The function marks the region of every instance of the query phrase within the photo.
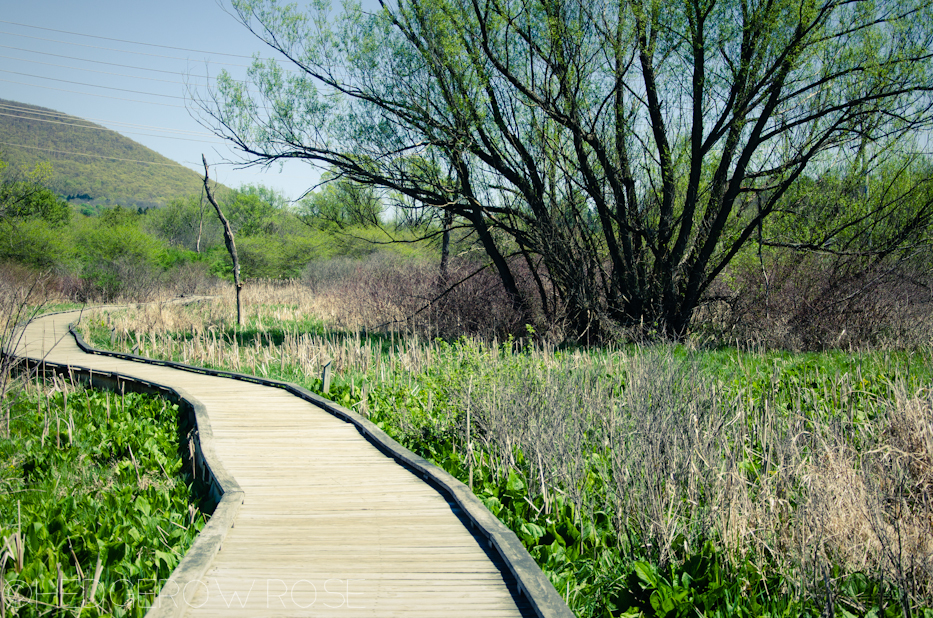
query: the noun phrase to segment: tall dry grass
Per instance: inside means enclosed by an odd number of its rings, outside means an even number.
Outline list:
[[[170,300],[144,304],[135,304],[117,312],[93,310],[87,312],[79,328],[86,336],[90,336],[92,324],[104,324],[111,331],[113,346],[160,358],[171,358],[190,364],[229,368],[235,371],[248,371],[267,376],[272,369],[286,365],[305,375],[319,375],[322,366],[331,362],[332,369],[339,373],[384,373],[397,370],[418,371],[431,362],[431,343],[416,334],[404,338],[397,329],[388,332],[395,354],[385,356],[381,346],[358,329],[347,332],[329,330],[347,322],[339,317],[328,323],[319,318],[334,301],[330,296],[318,297],[311,294],[305,284],[299,281],[281,282],[250,282],[243,290],[244,321],[251,340],[248,345],[231,336],[236,322],[235,298],[231,290],[221,290],[221,294],[204,301],[185,304]]]
[[[43,310],[49,303],[63,300],[52,276],[39,274],[25,268],[5,263],[0,271],[0,434],[9,438],[11,421],[7,396],[14,384],[13,367],[16,360],[10,355],[21,342],[26,324]]]
[[[762,571],[780,570],[792,593],[829,596],[843,578],[857,572],[897,585],[906,607],[933,604],[933,390],[910,390],[904,380],[855,372],[795,376],[778,360],[765,372],[740,367],[729,375],[710,368],[703,351],[655,347],[568,352],[468,340],[452,345],[389,333],[386,339],[372,339],[359,331],[335,333],[320,320],[322,305],[334,298],[310,294],[305,284],[250,285],[246,290],[247,342],[228,337],[235,315],[232,293],[218,301],[187,306],[153,304],[110,315],[91,315],[84,328],[89,334],[95,321],[113,328],[115,346],[149,355],[264,375],[312,379],[328,361],[337,373],[355,375],[375,389],[384,384],[423,382],[428,374],[445,387],[433,397],[444,402],[430,422],[475,443],[484,462],[504,476],[512,469],[522,474],[531,499],[547,511],[557,495],[572,502],[579,517],[610,516],[620,541],[665,563],[713,538],[738,561],[754,561]],[[424,425],[423,406],[417,411],[398,408],[392,421],[405,431],[417,432]],[[888,379],[882,395],[866,392],[866,382]],[[465,437],[465,411],[470,410],[472,434]]]
[[[787,581],[816,589],[824,585],[824,576],[834,579],[859,571],[896,584],[915,604],[933,601],[933,504],[930,491],[933,469],[933,390],[908,393],[902,381],[891,385],[892,399],[875,402],[867,413],[873,420],[852,420],[840,411],[806,405],[786,407],[775,389],[759,397],[716,381],[693,360],[676,359],[667,349],[647,349],[596,360],[577,357],[556,361],[541,358],[509,368],[495,363],[479,363],[471,384],[454,384],[451,392],[457,406],[469,406],[483,447],[501,470],[516,466],[515,453],[522,452],[530,491],[547,499],[548,492],[559,491],[573,501],[579,513],[611,513],[620,537],[640,544],[662,564],[714,537],[737,559],[758,561],[763,572],[781,567]],[[859,396],[862,384],[856,376],[847,375],[819,384],[828,400],[843,401]]]

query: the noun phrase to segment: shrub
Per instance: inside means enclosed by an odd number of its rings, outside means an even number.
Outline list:
[[[518,314],[512,307],[498,277],[492,272],[466,260],[451,260],[449,280],[453,286],[441,280],[437,266],[425,260],[405,260],[393,254],[379,252],[360,260],[345,258],[313,262],[306,267],[303,278],[314,295],[321,315],[342,327],[353,329],[398,329],[421,333],[429,336],[456,337],[466,333],[489,337],[524,331],[524,326]]]
[[[60,270],[72,265],[75,255],[73,243],[65,229],[50,224],[42,219],[0,220],[0,261],[11,261],[42,270],[56,269]]]
[[[76,298],[81,301],[97,300],[107,302],[123,297],[144,301],[151,297],[160,280],[161,269],[160,264],[165,258],[165,248],[163,244],[139,229],[135,213],[117,208],[102,214],[99,219],[87,221],[77,234],[77,243],[80,253],[82,285]]]
[[[884,346],[904,347],[927,343],[933,331],[933,287],[930,283],[930,272],[919,259],[865,264],[857,259],[782,251],[765,252],[762,261],[750,258],[736,261],[730,271],[720,279],[712,295],[718,300],[706,304],[700,311],[695,332],[719,342],[798,350],[814,350]]]

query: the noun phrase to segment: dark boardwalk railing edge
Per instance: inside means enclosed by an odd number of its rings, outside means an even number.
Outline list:
[[[216,505],[210,518],[182,559],[162,586],[159,594],[146,614],[147,618],[177,618],[183,616],[189,605],[185,599],[195,593],[198,585],[203,585],[203,578],[231,528],[243,502],[245,494],[235,478],[227,472],[217,457],[213,445],[213,434],[205,406],[197,399],[181,388],[165,385],[116,372],[96,371],[83,366],[50,362],[45,360],[2,353],[20,364],[43,373],[53,372],[98,388],[105,388],[120,393],[130,391],[162,395],[177,404],[187,423],[193,430],[190,437],[196,474],[208,488],[209,495]]]
[[[357,413],[314,393],[296,384],[244,374],[198,367],[172,361],[157,360],[130,354],[101,350],[88,345],[76,330],[70,328],[78,346],[87,353],[108,356],[136,362],[159,365],[196,373],[245,381],[283,389],[341,419],[354,425],[364,437],[381,451],[421,477],[457,503],[477,530],[482,534],[501,557],[516,580],[521,594],[527,599],[539,618],[573,618],[574,614],[515,534],[490,512],[466,485],[438,466],[417,455],[398,443],[372,422]]]

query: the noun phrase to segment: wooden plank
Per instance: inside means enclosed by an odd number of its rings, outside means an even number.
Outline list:
[[[205,580],[218,588],[212,596],[198,590],[186,606],[188,616],[370,616],[385,617],[455,616],[488,617],[532,615],[530,607],[509,582],[489,552],[487,542],[464,525],[459,508],[370,444],[355,427],[280,389],[81,352],[67,334],[67,315],[40,319],[28,327],[25,348],[33,356],[48,353],[47,360],[127,375],[184,389],[206,406],[218,458],[247,494]],[[323,588],[326,581],[360,579],[357,597],[340,607],[325,606],[324,599],[339,600]],[[289,605],[271,606],[269,600],[283,600],[266,590],[246,602],[250,582],[290,581]],[[314,582],[321,592],[311,607],[314,596],[302,582]],[[239,589],[245,608],[229,595]],[[353,607],[357,600],[365,600],[365,607]]]

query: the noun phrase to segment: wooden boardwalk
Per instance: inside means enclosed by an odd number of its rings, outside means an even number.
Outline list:
[[[218,553],[213,554],[203,575],[180,590],[164,591],[159,599],[182,605],[170,615],[203,616],[310,616],[373,617],[466,616],[475,617],[571,615],[565,606],[556,613],[533,609],[487,537],[473,530],[459,505],[373,446],[353,425],[282,389],[82,352],[68,332],[68,324],[78,318],[77,312],[42,317],[28,326],[17,355],[104,372],[113,372],[180,389],[205,405],[213,434],[213,449],[224,468],[242,488],[244,499]]]

